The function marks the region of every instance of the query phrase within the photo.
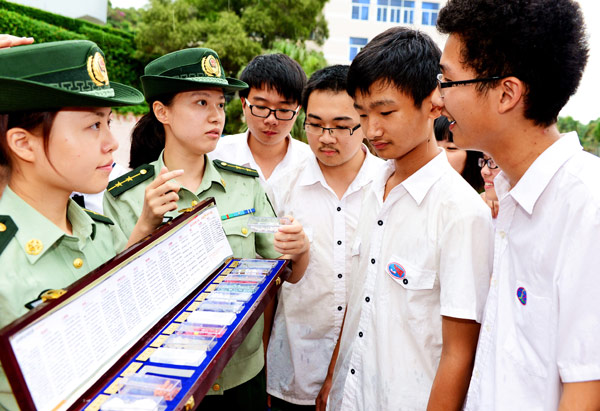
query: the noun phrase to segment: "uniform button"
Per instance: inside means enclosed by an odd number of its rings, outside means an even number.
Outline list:
[[[339,245],[343,244],[342,243],[342,241],[338,240],[337,243]]]
[[[191,205],[192,207],[197,205],[198,203],[198,201],[194,200],[191,202]]]
[[[82,267],[83,265],[83,260],[80,258],[76,258],[73,262],[73,266],[78,269]]]
[[[371,260],[372,265],[373,263],[374,265],[376,261],[373,257]]]
[[[363,332],[359,332],[358,334],[361,339],[363,336]]]
[[[214,384],[212,387],[213,390],[215,391],[219,391],[221,387],[220,386],[219,384]]]
[[[489,324],[487,324],[485,328],[487,332],[490,332],[491,330],[491,328]]]
[[[502,239],[503,239],[507,236],[506,235],[505,231],[501,230],[500,232],[499,230],[499,234]]]
[[[338,212],[341,211],[341,207],[337,207],[337,210]]]
[[[221,182],[224,187],[226,186],[226,183],[224,179],[221,179]]]
[[[352,369],[350,370],[351,374],[355,374],[355,369]]]
[[[368,297],[365,297],[365,300],[367,303],[370,302],[370,297],[366,296]]]
[[[241,229],[241,233],[244,235],[246,235],[248,233],[248,229],[245,227]]]
[[[5,224],[1,223],[0,224],[0,232],[2,232],[6,231],[7,228]]]
[[[382,226],[383,225],[383,221],[381,220],[380,220],[376,223],[380,226]]]
[[[143,169],[141,171],[140,169],[140,174],[143,175],[145,175],[147,172],[147,170]]]
[[[340,279],[344,276],[340,273],[338,275],[339,280]]]
[[[408,280],[405,278],[404,280],[403,278],[403,282],[406,286],[408,284]]]
[[[338,311],[342,311],[343,309],[343,307],[341,306],[339,306],[337,307]]]

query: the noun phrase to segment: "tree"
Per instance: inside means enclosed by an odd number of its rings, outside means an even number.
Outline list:
[[[127,9],[121,8],[113,8],[111,2],[108,2],[107,19],[107,25],[114,28],[126,31],[130,33],[134,33],[141,20],[141,11],[132,7]]]

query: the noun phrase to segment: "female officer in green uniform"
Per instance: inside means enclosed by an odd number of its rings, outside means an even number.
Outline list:
[[[212,49],[194,48],[174,52],[161,57],[148,64],[141,79],[146,99],[152,110],[139,121],[133,132],[130,165],[135,170],[110,182],[104,200],[104,209],[121,227],[126,234],[131,231],[143,210],[142,204],[144,197],[153,196],[156,201],[147,203],[154,215],[177,216],[180,211],[195,205],[204,198],[214,197],[219,211],[223,216],[246,210],[254,211],[237,217],[223,219],[223,227],[236,257],[253,258],[258,254],[266,258],[277,258],[287,253],[296,259],[292,281],[297,281],[303,272],[308,258],[307,244],[301,227],[297,222],[285,227],[275,236],[250,232],[246,224],[251,215],[274,216],[274,212],[258,180],[257,171],[217,160],[210,162],[205,154],[215,149],[224,127],[225,117],[225,93],[248,87],[244,82],[226,77],[217,54]],[[206,397],[200,408],[250,409],[265,410],[266,396],[263,368],[264,364],[264,352],[262,344],[263,322],[261,317],[208,393],[218,395]],[[166,172],[167,168],[178,174],[177,178],[155,189],[148,184]]]
[[[102,52],[94,43],[87,41],[65,41],[22,46],[0,50],[0,166],[9,179],[0,199],[0,320],[1,328],[25,313],[40,300],[40,294],[46,290],[65,287],[114,256],[126,246],[127,239],[109,218],[80,208],[69,196],[72,191],[99,192],[106,187],[113,162],[112,153],[118,146],[109,129],[111,106],[138,104],[143,101],[143,95],[133,88],[109,81]],[[0,408],[18,409],[4,374],[0,368]]]

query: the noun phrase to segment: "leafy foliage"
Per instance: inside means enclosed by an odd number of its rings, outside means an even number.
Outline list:
[[[585,150],[600,156],[600,118],[589,122],[588,124],[583,124],[569,116],[567,117],[559,117],[558,122],[559,132],[564,133],[572,131],[576,131],[579,137],[581,143]]]
[[[141,11],[132,7],[126,9],[122,8],[113,8],[110,0],[108,1],[107,20],[107,25],[116,29],[125,31],[133,35],[136,31],[138,26],[141,21]]]

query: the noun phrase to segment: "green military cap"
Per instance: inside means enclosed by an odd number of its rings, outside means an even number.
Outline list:
[[[18,111],[38,111],[68,107],[107,107],[139,104],[143,102],[143,96],[138,90],[109,80],[102,50],[93,42],[85,40],[72,40],[20,46],[0,50],[0,114]]]
[[[220,60],[216,52],[207,48],[190,48],[173,52],[160,57],[147,65],[141,78],[144,94],[148,102],[159,96],[200,89],[208,87],[220,87],[226,92],[231,92],[249,87],[246,83],[237,79],[226,77]]]

